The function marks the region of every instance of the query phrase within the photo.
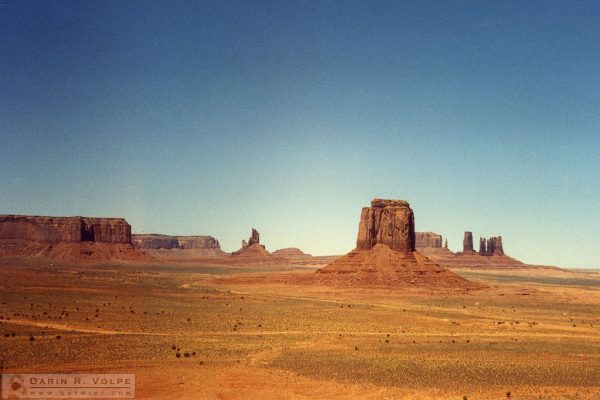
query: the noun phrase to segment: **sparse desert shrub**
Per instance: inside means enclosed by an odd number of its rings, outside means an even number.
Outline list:
[[[176,354],[177,359],[178,358],[182,357],[181,356],[181,355],[178,351]]]
[[[510,391],[509,390],[506,394],[507,399],[508,398],[512,397],[512,395]]]
[[[183,356],[187,358],[190,357],[190,353],[188,352],[186,352],[182,355],[185,355]]]
[[[56,339],[60,339],[63,337],[60,335],[56,335]]]
[[[34,336],[30,336],[29,339],[30,341],[34,341],[35,340]]]

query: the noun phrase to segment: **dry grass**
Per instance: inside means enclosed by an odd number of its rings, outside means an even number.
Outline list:
[[[536,271],[509,273],[468,270],[459,273],[485,283],[489,288],[468,293],[448,291],[438,292],[401,289],[369,289],[314,287],[293,278],[310,272],[287,273],[288,280],[259,268],[243,267],[258,274],[228,274],[226,267],[138,265],[49,265],[41,261],[0,260],[0,357],[4,372],[94,371],[136,373],[139,398],[401,398],[423,399],[446,398],[506,399],[508,391],[514,399],[535,398],[594,399],[600,397],[600,295],[598,275]],[[161,372],[164,386],[151,383]]]

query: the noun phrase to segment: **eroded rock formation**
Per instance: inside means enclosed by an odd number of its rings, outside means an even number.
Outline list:
[[[371,206],[362,209],[356,248],[346,255],[317,271],[321,275],[324,282],[343,285],[357,285],[364,286],[378,285],[387,286],[391,285],[408,286],[412,285],[423,286],[470,288],[474,286],[467,280],[439,266],[415,249],[414,214],[407,201],[399,200],[391,200],[373,199]]]
[[[480,247],[479,254],[483,256],[493,256],[495,255],[500,256],[504,256],[505,254],[503,250],[502,239],[501,235],[496,237],[484,238],[480,238]]]
[[[415,232],[416,241],[415,248],[442,248],[442,235],[436,233],[430,232]]]
[[[259,233],[256,229],[252,228],[251,236],[249,238],[247,242],[243,240],[242,242],[242,246],[239,250],[232,253],[232,256],[258,259],[265,258],[270,258],[271,254],[266,250],[264,245],[260,244],[260,237]]]
[[[407,253],[411,252],[415,250],[415,232],[413,211],[409,206],[408,202],[401,200],[392,200],[374,199],[371,203],[371,207],[365,207],[362,209],[357,242],[357,248],[364,249],[369,249],[378,244],[384,244],[396,251]]]
[[[256,229],[252,228],[252,230],[250,238],[248,240],[247,245],[249,246],[256,243],[257,244],[261,243],[260,242],[260,237],[258,232]]]

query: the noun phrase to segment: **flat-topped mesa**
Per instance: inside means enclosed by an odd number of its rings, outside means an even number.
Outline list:
[[[463,253],[472,253],[474,252],[473,243],[473,237],[472,232],[468,231],[464,231],[463,248]]]
[[[442,235],[436,233],[430,232],[415,232],[415,239],[416,237],[415,246],[417,248],[442,248]]]
[[[415,232],[414,215],[409,203],[403,200],[391,200],[375,199],[371,201],[371,207],[363,207],[361,214],[357,243],[357,249],[371,249],[377,244],[384,244],[388,246],[393,250],[405,253],[409,253],[415,251]]]
[[[109,262],[113,260],[124,261],[146,261],[151,258],[142,251],[135,248],[131,241],[131,226],[122,218],[96,218],[76,216],[69,217],[34,216],[16,215],[0,215],[0,257],[39,257],[76,262]]]
[[[131,244],[131,226],[122,218],[110,218],[70,217],[57,217],[14,215],[0,214],[0,239],[23,240],[45,243],[78,242],[91,242],[121,244]]]
[[[152,250],[164,249],[168,250],[175,249],[209,249],[220,250],[220,245],[217,239],[211,236],[174,236],[158,234],[132,234],[132,241],[135,246],[142,249],[154,249]]]

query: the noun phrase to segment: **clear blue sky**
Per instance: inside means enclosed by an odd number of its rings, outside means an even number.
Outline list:
[[[251,2],[203,1],[0,1],[0,213],[55,215],[125,216],[136,232],[214,235],[226,251],[233,251],[255,226],[269,250],[291,246],[316,254],[342,254],[354,247],[360,210],[374,197],[407,199],[416,213],[417,230],[438,232],[449,238],[451,249],[460,250],[463,231],[472,230],[475,236],[502,235],[507,253],[526,262],[576,267],[600,267],[600,3],[580,1],[412,1],[296,1]]]

